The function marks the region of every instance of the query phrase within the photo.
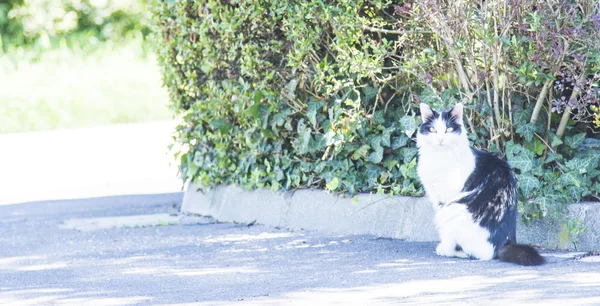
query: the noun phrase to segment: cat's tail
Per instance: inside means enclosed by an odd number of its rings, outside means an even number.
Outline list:
[[[498,252],[498,259],[502,261],[507,262],[513,263],[525,266],[534,266],[541,265],[545,263],[545,259],[539,253],[535,248],[529,245],[515,244],[509,244],[502,247]]]

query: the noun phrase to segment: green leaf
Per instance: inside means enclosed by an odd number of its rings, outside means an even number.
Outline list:
[[[384,130],[382,134],[381,146],[388,147],[392,146],[391,145],[391,141],[390,140],[393,129],[392,128],[388,128]]]
[[[439,109],[443,107],[442,103],[441,102],[437,97],[436,93],[429,87],[425,87],[421,93],[420,92],[419,98],[422,102],[427,104],[434,109]]]
[[[544,151],[545,151],[546,147],[538,138],[535,138],[533,144],[534,145],[529,145],[525,147],[539,156],[543,155]]]
[[[555,134],[551,132],[547,133],[550,135],[551,141],[550,145],[554,148],[562,144],[563,144],[563,142],[560,137],[559,137]]]
[[[517,175],[518,183],[519,187],[523,193],[524,196],[527,197],[535,190],[536,190],[540,188],[540,184],[539,180],[535,177],[529,174],[520,174],[522,175]]]
[[[368,153],[368,151],[371,147],[368,145],[362,145],[362,146],[355,150],[353,153],[352,159],[357,160],[357,159],[366,157]]]
[[[581,174],[585,173],[589,170],[591,170],[592,162],[591,158],[575,158],[570,160],[564,165],[570,170],[575,171],[576,171]]]
[[[507,156],[508,157],[508,161],[511,166],[512,167],[518,169],[523,173],[527,172],[533,169],[534,159],[534,154],[531,152],[527,150],[523,150],[518,154],[513,157]]]
[[[384,113],[381,109],[380,111],[376,111],[376,112],[373,117],[373,122],[374,120],[375,124],[381,124],[385,123],[385,120]]]
[[[389,158],[385,160],[384,164],[387,170],[390,171],[398,164],[398,162],[397,160],[392,158]]]
[[[329,191],[335,191],[339,186],[339,179],[336,177],[334,177],[331,181],[326,184],[326,189]]]
[[[372,152],[367,159],[369,161],[373,163],[379,163],[382,161],[383,157],[383,149],[380,145],[378,148],[373,148],[376,150]]]
[[[520,110],[522,111],[517,111],[513,116],[513,120],[514,124],[520,126],[528,124],[529,121],[531,117],[531,111],[529,110]]]
[[[561,161],[563,156],[557,153],[552,152],[548,152],[547,157],[545,161],[547,163],[549,163],[555,161]]]
[[[565,139],[564,143],[568,146],[573,149],[575,149],[579,147],[579,145],[583,144],[586,134],[584,133],[580,133],[575,135],[565,137]]]
[[[378,89],[370,86],[367,86],[362,89],[364,95],[362,101],[364,102],[368,102],[375,98],[378,92]]]
[[[529,142],[532,141],[536,129],[535,125],[531,123],[528,123],[524,125],[519,125],[516,130],[516,133],[520,135],[525,138],[525,140]]]
[[[413,147],[407,147],[409,148],[404,148],[400,150],[400,153],[403,158],[403,163],[407,164],[407,163],[411,162],[416,155],[418,151],[417,148]]]
[[[578,187],[580,187],[581,186],[579,176],[577,173],[573,172],[568,172],[560,176],[561,183],[562,187],[565,187],[571,185]]]
[[[414,117],[410,116],[405,116],[400,119],[399,124],[400,122],[400,129],[409,137],[411,137],[417,129],[417,125]]]
[[[370,164],[368,164],[366,168],[367,170],[366,172],[368,179],[369,182],[376,182],[379,177],[384,170],[384,169],[376,165]]]
[[[396,149],[406,146],[409,142],[410,140],[410,138],[404,134],[399,135],[401,136],[394,137],[392,141],[391,148],[395,150]]]
[[[314,102],[309,103],[306,115],[310,122],[312,126],[316,128],[317,126],[317,121],[316,116],[319,110],[323,109],[324,102],[322,101],[318,101]]]

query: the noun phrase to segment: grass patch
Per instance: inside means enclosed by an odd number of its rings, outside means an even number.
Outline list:
[[[27,54],[12,54],[0,56],[0,125],[0,133],[81,127],[168,119],[172,118],[168,108],[168,94],[162,86],[160,71],[153,56],[146,55],[139,44],[131,43],[123,47],[104,47],[85,55],[65,48],[47,52],[40,57],[38,61],[24,61],[19,59],[25,58]]]

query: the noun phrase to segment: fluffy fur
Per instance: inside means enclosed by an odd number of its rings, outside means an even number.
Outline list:
[[[453,257],[472,258],[483,260],[490,260],[494,258],[523,265],[539,265],[545,261],[533,247],[516,244],[517,190],[517,183],[514,173],[507,163],[494,154],[470,148],[462,118],[463,106],[459,103],[451,111],[435,111],[425,104],[420,105],[423,121],[417,133],[417,143],[419,155],[417,171],[425,190],[435,209],[434,219],[441,241],[435,250],[438,255]]]

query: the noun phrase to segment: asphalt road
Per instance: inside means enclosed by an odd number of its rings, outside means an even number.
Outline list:
[[[175,216],[182,196],[180,192],[156,195],[121,196],[85,199],[33,202],[0,206],[0,305],[146,305],[150,304],[257,305],[363,305],[387,304],[408,305],[600,305],[600,262],[597,255],[574,261],[573,254],[545,252],[550,263],[540,267],[522,267],[496,261],[481,261],[443,258],[435,255],[435,244],[398,241],[368,236],[333,236],[325,233],[269,228],[264,226],[214,222],[209,218]],[[154,226],[143,226],[125,222],[116,228],[109,228],[99,220],[130,216],[120,221],[135,220],[136,215],[171,214],[180,221],[157,221]]]

